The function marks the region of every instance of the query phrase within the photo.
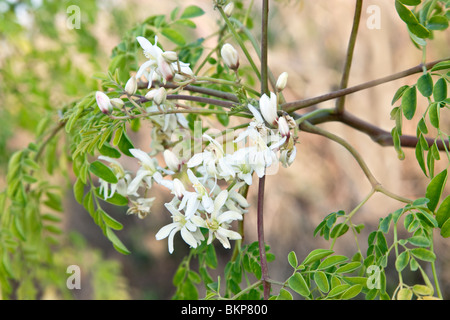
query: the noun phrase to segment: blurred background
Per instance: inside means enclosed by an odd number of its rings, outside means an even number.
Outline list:
[[[0,191],[5,188],[6,165],[11,154],[34,140],[34,134],[39,118],[101,87],[92,74],[107,71],[112,51],[126,33],[151,15],[168,14],[177,6],[198,5],[206,14],[194,20],[198,27],[188,36],[206,39],[217,26],[219,15],[210,0],[184,1],[132,0],[27,1],[0,0]],[[354,160],[340,145],[317,136],[301,132],[295,164],[266,179],[265,238],[277,260],[268,264],[271,278],[283,281],[293,272],[287,262],[287,254],[294,249],[300,260],[313,249],[329,247],[330,243],[319,237],[313,237],[313,231],[327,214],[341,210],[349,212],[369,193],[371,186]],[[68,189],[64,205],[64,235],[77,244],[54,258],[61,263],[80,265],[83,277],[81,290],[75,291],[75,297],[81,299],[170,299],[174,292],[171,278],[188,249],[179,237],[175,237],[175,254],[169,255],[166,241],[156,241],[154,236],[161,226],[169,223],[169,217],[162,204],[170,199],[165,192],[154,188],[156,199],[150,216],[142,221],[110,207],[112,215],[125,225],[119,236],[132,253],[126,257],[117,253]],[[278,0],[270,3],[269,65],[275,77],[286,70],[290,75],[285,95],[287,101],[312,97],[338,89],[354,12],[354,1],[342,0]],[[408,36],[404,23],[398,17],[392,1],[365,0],[349,82],[351,86],[395,73],[419,64],[423,53],[414,47]],[[344,138],[358,150],[377,179],[390,191],[409,198],[423,197],[428,183],[415,159],[414,150],[405,150],[406,158],[400,161],[393,147],[381,147],[365,135],[338,123],[326,123],[323,127]],[[395,125],[389,118],[392,97],[400,86],[417,82],[415,75],[347,96],[346,108],[359,117],[388,131]],[[359,244],[365,253],[367,235],[376,228],[379,220],[403,205],[382,195],[374,195],[352,220],[354,224],[364,223],[366,227],[361,234]],[[437,266],[444,298],[450,297],[450,256],[448,241],[437,235],[435,249],[438,256]],[[450,39],[449,32],[439,32],[427,50],[427,61],[448,57]],[[252,206],[245,220],[245,243],[256,241],[256,205]],[[350,255],[356,251],[354,238],[350,233],[340,239],[335,246],[337,253]],[[67,9],[74,4],[81,10],[80,28],[70,29],[67,22],[72,12]],[[366,11],[373,4],[380,9],[380,28],[370,28],[367,24],[373,13]],[[144,149],[149,149],[149,134],[145,133],[133,136],[133,141]],[[253,11],[253,32],[258,36],[260,3],[256,0]],[[62,298],[49,287],[41,293],[41,298],[55,299]],[[227,261],[231,252],[217,245],[219,261]],[[404,123],[406,134],[415,134],[416,121]],[[249,203],[256,204],[256,182],[249,192]],[[428,102],[418,97],[419,111],[423,111]],[[317,107],[334,107],[334,101],[328,101]],[[206,47],[214,45],[213,38],[205,42]],[[242,1],[245,7],[251,1]],[[393,272],[393,282],[398,280]]]

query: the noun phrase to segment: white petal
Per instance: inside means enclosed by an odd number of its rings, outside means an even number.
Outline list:
[[[162,227],[155,236],[157,240],[161,240],[167,237],[168,237],[172,230],[173,230],[180,226],[179,225],[178,223],[171,223],[167,225]]]
[[[184,241],[192,247],[196,248],[198,244],[196,239],[194,237],[186,228],[182,228],[181,231],[181,235]]]
[[[217,220],[219,223],[230,222],[234,220],[242,220],[242,214],[238,212],[234,211],[228,211],[221,214],[221,215],[217,217]]]
[[[238,233],[234,231],[225,229],[221,227],[220,226],[217,232],[217,233],[230,239],[231,240],[237,240],[242,239],[241,235]]]
[[[220,210],[224,205],[227,200],[228,196],[228,191],[226,190],[222,190],[217,196],[214,201],[214,211],[217,215],[218,214]]]
[[[196,153],[198,154],[194,154],[192,158],[187,162],[187,165],[189,168],[194,167],[200,165],[203,161],[204,156],[203,153]]]
[[[264,121],[260,113],[255,107],[250,104],[248,104],[248,107],[250,111],[251,111],[257,122],[262,123],[264,123]]]

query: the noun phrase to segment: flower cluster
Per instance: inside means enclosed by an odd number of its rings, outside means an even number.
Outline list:
[[[231,248],[230,241],[241,239],[241,235],[231,229],[233,222],[242,220],[250,205],[240,191],[243,186],[252,184],[254,174],[260,178],[269,173],[269,168],[277,168],[279,163],[286,167],[292,164],[296,156],[295,137],[290,133],[295,127],[295,121],[288,115],[278,111],[277,94],[286,86],[287,74],[283,73],[278,80],[276,93],[265,94],[260,97],[259,106],[248,104],[247,109],[253,114],[253,119],[244,130],[236,134],[232,143],[232,153],[225,149],[224,144],[207,133],[202,134],[204,144],[199,152],[192,154],[190,144],[187,145],[189,156],[181,157],[172,143],[172,150],[167,146],[172,134],[180,128],[187,129],[189,125],[181,113],[162,113],[149,119],[153,122],[151,149],[151,154],[139,149],[130,149],[130,154],[140,162],[140,166],[134,176],[123,168],[116,160],[102,156],[98,159],[108,162],[118,181],[114,185],[101,180],[101,193],[106,200],[117,193],[128,198],[130,203],[127,213],[143,218],[150,213],[154,198],[148,196],[148,192],[155,183],[168,190],[173,197],[165,206],[173,221],[159,230],[156,235],[157,240],[167,239],[170,254],[174,251],[174,237],[179,231],[183,240],[191,247],[195,248],[205,240],[210,244],[215,238],[226,248]],[[137,40],[143,49],[148,60],[141,65],[135,77],[131,78],[125,87],[125,92],[132,96],[136,90],[136,79],[143,77],[148,80],[150,89],[152,82],[181,81],[193,75],[189,65],[178,61],[176,53],[162,50],[157,44],[157,36],[153,45],[145,38],[139,36]],[[145,110],[148,112],[166,110],[170,106],[166,100],[166,92],[164,87],[151,89],[144,97],[152,104]],[[237,52],[229,44],[225,44],[221,52],[225,63],[235,72],[239,66]],[[96,95],[98,106],[103,113],[108,114],[119,102],[98,91]],[[154,156],[162,152],[165,165],[160,165]],[[186,136],[177,146],[185,143],[190,140]]]

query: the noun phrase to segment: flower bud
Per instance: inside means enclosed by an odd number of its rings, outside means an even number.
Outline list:
[[[235,48],[231,45],[227,43],[225,44],[224,44],[221,50],[221,55],[225,63],[229,68],[233,70],[237,70],[239,66],[239,58],[238,53]]]
[[[289,139],[290,133],[290,129],[287,121],[285,117],[280,117],[278,120],[278,126],[279,132],[283,138],[284,137],[287,136]]]
[[[267,122],[272,125],[276,125],[278,119],[277,108],[277,99],[276,95],[272,92],[270,94],[270,99],[265,93],[261,96],[259,104],[260,104],[260,110],[262,115]]]
[[[185,192],[185,188],[182,182],[177,178],[174,179],[172,194],[174,194],[180,201],[183,197]]]
[[[127,82],[125,86],[125,92],[130,95],[132,95],[136,93],[137,87],[137,81],[135,77],[133,75]]]
[[[286,86],[287,84],[288,74],[287,72],[283,72],[278,78],[276,84],[276,88],[278,91],[282,91]]]
[[[232,14],[234,7],[234,3],[232,2],[228,3],[224,8],[224,13],[228,16],[226,17],[230,17]]]
[[[163,58],[168,62],[171,63],[176,62],[178,60],[178,56],[176,52],[172,51],[166,51],[162,53]]]
[[[109,97],[104,93],[100,91],[97,91],[96,94],[96,101],[101,112],[105,114],[109,114],[112,110],[113,107],[112,106]]]
[[[166,149],[163,153],[164,158],[165,162],[170,170],[175,171],[179,171],[180,167],[181,167],[181,163],[180,161],[173,151]]]
[[[161,88],[150,90],[145,96],[145,98],[149,100],[152,100],[156,103],[154,104],[160,105],[164,103],[166,99],[167,95],[167,92],[164,87],[159,87]]]
[[[114,98],[110,99],[110,102],[112,106],[118,109],[121,109],[124,105],[124,103],[122,99],[118,98]]]

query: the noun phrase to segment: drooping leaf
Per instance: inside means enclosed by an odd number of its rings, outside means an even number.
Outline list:
[[[426,192],[426,197],[431,200],[430,201],[427,205],[430,210],[434,212],[437,206],[447,180],[447,170],[445,169],[440,173],[435,176],[430,182],[427,187]]]
[[[416,88],[417,87],[413,86],[405,90],[405,91],[402,97],[401,106],[403,113],[404,114],[406,119],[411,120],[413,117],[415,113],[417,105],[417,97]]]
[[[426,73],[419,78],[417,82],[417,87],[420,93],[425,97],[429,97],[432,95],[433,91],[433,81],[431,76],[430,73]]]

